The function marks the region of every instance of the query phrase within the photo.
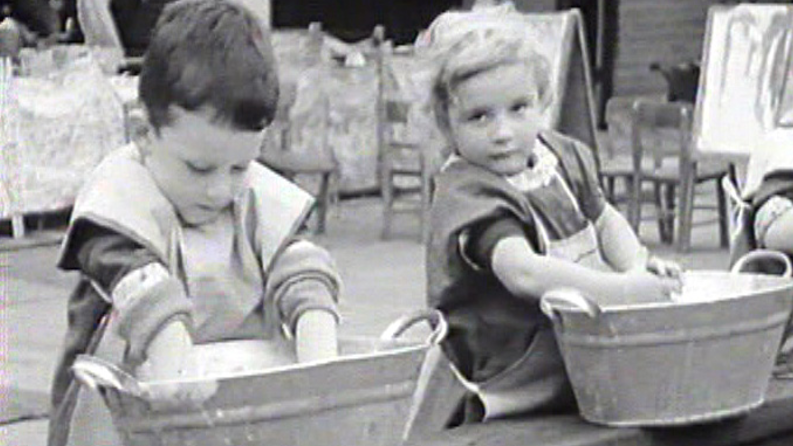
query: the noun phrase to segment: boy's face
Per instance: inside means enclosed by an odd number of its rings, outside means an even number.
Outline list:
[[[175,106],[172,112],[173,119],[171,123],[160,128],[159,135],[154,135],[147,151],[145,163],[163,193],[170,201],[185,224],[192,226],[197,226],[213,222],[224,210],[228,209],[242,188],[242,182],[249,164],[259,155],[264,132],[236,130],[222,123],[212,122],[210,114],[205,112],[190,112]]]
[[[538,96],[529,68],[523,64],[499,65],[461,82],[452,90],[452,100],[449,106],[449,135],[457,150],[458,155],[475,164],[501,175],[513,175],[526,168],[536,137],[542,126],[542,119]]]

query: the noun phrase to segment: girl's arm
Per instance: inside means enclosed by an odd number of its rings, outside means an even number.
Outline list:
[[[642,270],[647,270],[657,275],[679,279],[682,269],[677,263],[654,256],[647,249],[640,241],[625,218],[611,205],[607,203],[602,212],[595,222],[595,226],[598,236],[601,251],[606,261],[617,271]]]
[[[578,289],[586,296],[602,304],[667,300],[670,293],[677,288],[677,280],[654,275],[642,270],[633,270],[623,273],[599,271],[564,260],[537,254],[524,237],[512,236],[500,240],[493,250],[491,267],[494,273],[509,291],[518,298],[535,299],[550,290],[561,287]]]
[[[617,271],[626,271],[636,268],[642,268],[646,266],[649,255],[647,248],[643,246],[627,221],[612,205],[606,203],[600,215],[595,222],[595,228],[598,234],[601,252],[605,260]]]

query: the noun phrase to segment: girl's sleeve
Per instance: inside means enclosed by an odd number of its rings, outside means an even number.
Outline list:
[[[105,292],[105,297],[112,305],[116,333],[127,342],[127,359],[134,364],[143,362],[146,358],[146,350],[151,339],[168,323],[181,318],[190,331],[192,305],[180,281],[171,275],[152,253],[136,242],[114,231],[83,221],[75,246],[79,269]]]
[[[475,270],[492,271],[492,256],[496,246],[501,240],[510,237],[525,237],[533,248],[537,250],[536,234],[533,227],[522,225],[518,219],[509,215],[501,217],[495,217],[477,222],[469,229],[460,234],[459,247],[463,259]]]
[[[306,240],[298,239],[288,244],[284,250],[276,257],[267,275],[265,294],[265,299],[273,299],[282,321],[294,332],[299,317],[308,310],[320,310],[329,312],[339,319],[337,304],[341,281],[334,262],[329,253],[324,249]]]
[[[584,214],[587,218],[593,221],[597,220],[603,211],[607,202],[600,184],[597,164],[592,149],[577,140],[568,139],[567,144],[568,149],[559,153],[563,168],[566,175],[566,179],[574,191]]]

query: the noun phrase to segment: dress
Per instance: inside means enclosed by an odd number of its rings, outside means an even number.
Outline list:
[[[313,202],[310,195],[262,166],[254,163],[248,168],[243,189],[230,210],[211,224],[196,228],[183,226],[170,203],[162,194],[141,162],[137,147],[131,144],[109,155],[88,178],[77,199],[59,263],[62,269],[89,271],[95,276],[82,279],[69,300],[69,325],[64,349],[55,376],[52,393],[53,413],[51,419],[49,444],[115,444],[104,437],[114,434],[104,413],[104,433],[96,433],[100,428],[82,429],[80,435],[94,435],[93,441],[69,432],[72,417],[85,413],[79,408],[92,406],[83,402],[92,397],[98,401],[93,392],[84,392],[70,374],[69,369],[76,355],[93,349],[88,344],[98,344],[94,353],[131,371],[145,359],[145,348],[150,337],[176,316],[188,320],[194,342],[206,343],[230,339],[260,338],[274,346],[273,364],[294,361],[294,349],[288,332],[294,329],[297,318],[308,309],[323,309],[337,315],[335,300],[340,283],[329,255],[309,242],[295,237]],[[84,255],[86,245],[96,240],[111,241],[115,249],[135,249],[120,279],[96,277],[98,271],[115,270],[106,266],[103,270],[90,267]],[[142,272],[154,277],[160,271],[169,276],[160,286],[149,288],[143,296],[126,286],[127,278]],[[86,225],[104,229],[92,237],[85,237]],[[109,323],[103,334],[98,331],[99,321],[108,314]],[[94,414],[82,418],[96,421],[98,408],[93,407]],[[97,283],[113,284],[105,289]],[[103,249],[103,257],[113,250]]]
[[[537,178],[545,178],[539,184],[529,185],[527,192],[522,192],[507,179],[458,158],[447,164],[437,180],[437,187],[431,215],[431,231],[427,254],[428,292],[429,305],[440,309],[448,319],[450,332],[444,347],[445,352],[469,386],[484,402],[486,419],[520,413],[569,409],[574,407],[573,398],[550,322],[540,311],[539,300],[522,300],[513,296],[491,272],[466,256],[466,239],[480,223],[507,218],[520,222],[529,241],[538,252],[579,262],[597,268],[610,268],[601,258],[593,223],[604,209],[605,201],[598,185],[595,162],[588,148],[557,133],[547,132],[539,135],[540,147],[546,147],[553,155],[537,162],[533,168]]]

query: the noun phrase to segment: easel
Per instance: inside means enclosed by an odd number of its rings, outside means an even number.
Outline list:
[[[793,88],[783,77],[774,77],[773,70],[783,64],[782,74],[788,68],[793,31],[793,6],[744,4],[736,6],[712,6],[709,10],[703,49],[703,59],[693,125],[693,148],[696,161],[714,158],[731,162],[735,169],[736,178],[740,184],[746,179],[746,170],[750,156],[758,147],[759,139],[776,125],[776,119],[784,88]],[[731,76],[729,72],[735,62],[728,57],[738,58],[730,50],[741,45],[761,45],[752,56],[763,60],[746,60],[746,72]],[[746,89],[747,83],[737,82],[740,74],[751,73],[759,68],[757,89]],[[757,107],[773,115],[772,127],[757,118]],[[726,107],[724,102],[741,98],[755,107]],[[746,135],[737,140],[729,133],[735,126]],[[730,36],[731,26],[742,27],[735,31],[740,36]],[[756,61],[760,66],[752,65]]]

